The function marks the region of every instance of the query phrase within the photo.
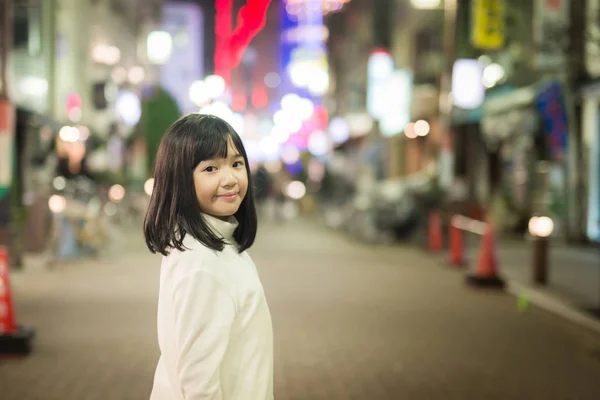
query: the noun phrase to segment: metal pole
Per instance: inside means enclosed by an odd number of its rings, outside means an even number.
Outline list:
[[[547,283],[548,257],[548,238],[544,237],[539,237],[535,236],[533,240],[532,257],[532,279],[535,284],[546,285]]]
[[[0,99],[8,99],[8,62],[9,52],[12,41],[12,0],[0,0],[0,11],[1,15],[0,22],[0,80],[1,84],[0,91]]]
[[[457,0],[444,0],[443,50],[444,56],[444,66],[440,80],[439,105],[441,149],[438,155],[440,158],[440,164],[444,159],[444,164],[441,168],[439,183],[442,189],[449,189],[452,184],[453,176],[453,157],[452,152],[451,121],[452,103],[450,98],[452,70],[455,58],[456,34],[457,4]]]

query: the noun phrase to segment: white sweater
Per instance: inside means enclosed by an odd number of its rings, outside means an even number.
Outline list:
[[[190,250],[182,252],[175,250],[162,260],[158,306],[158,339],[161,352],[154,379],[151,400],[264,400],[273,399],[273,338],[271,316],[256,268],[246,251],[239,255],[234,245],[227,245],[222,252],[212,251],[187,234],[183,245]],[[235,242],[232,236],[237,225],[204,214],[205,219],[226,241]]]

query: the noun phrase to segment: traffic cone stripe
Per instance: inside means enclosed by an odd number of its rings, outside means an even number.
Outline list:
[[[26,355],[30,353],[32,347],[32,343],[35,333],[34,329],[22,326],[17,326],[13,305],[10,284],[7,252],[5,248],[0,247],[0,358],[4,355],[14,356],[15,355]]]
[[[450,265],[457,266],[465,265],[464,254],[463,231],[452,223],[451,222],[449,239],[450,257]]]
[[[443,249],[442,219],[439,213],[435,211],[430,213],[429,218],[429,223],[428,236],[429,234],[428,242],[428,246],[430,251],[439,251]]]
[[[10,289],[8,262],[7,254],[5,249],[0,248],[0,327],[0,334],[11,334],[16,331],[16,326],[11,294]]]
[[[467,281],[479,286],[504,287],[504,282],[498,275],[498,263],[496,251],[494,234],[492,225],[488,224],[481,239],[480,249],[474,274],[467,277]]]

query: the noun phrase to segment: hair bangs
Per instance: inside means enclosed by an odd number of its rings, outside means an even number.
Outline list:
[[[204,117],[207,123],[207,127],[200,132],[197,132],[195,147],[194,162],[194,169],[200,162],[208,160],[228,157],[228,143],[231,138],[236,148],[240,146],[235,143],[235,132],[231,126],[221,119],[206,114]]]

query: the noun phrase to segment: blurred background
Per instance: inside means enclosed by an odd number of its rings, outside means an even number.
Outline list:
[[[0,0],[0,244],[4,248],[0,260],[11,270],[12,294],[4,299],[19,321],[38,330],[27,358],[0,361],[0,399],[147,399],[156,360],[155,315],[159,258],[149,255],[142,242],[141,223],[153,186],[152,171],[156,150],[166,128],[182,114],[201,111],[226,119],[243,138],[254,175],[261,226],[253,251],[272,310],[276,337],[276,398],[289,399],[596,399],[600,397],[600,0]],[[472,291],[463,287],[466,278],[501,288],[505,291]],[[565,375],[563,386],[549,378],[559,373]]]

